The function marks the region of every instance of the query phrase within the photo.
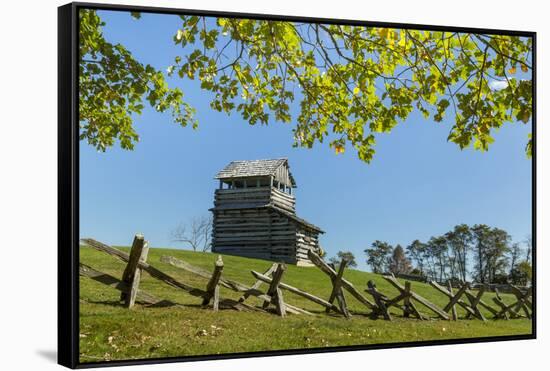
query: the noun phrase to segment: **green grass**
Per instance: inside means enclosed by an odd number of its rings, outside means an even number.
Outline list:
[[[314,317],[305,315],[292,315],[282,318],[272,314],[229,310],[214,311],[200,307],[200,299],[165,284],[143,273],[140,288],[160,298],[172,300],[187,307],[147,307],[139,304],[131,310],[124,309],[118,302],[120,292],[87,278],[80,278],[80,361],[84,362],[245,352],[326,347],[495,336],[531,334],[531,321],[526,319],[478,321],[474,320],[445,321],[436,319],[425,321],[402,318],[398,310],[392,310],[394,321],[372,320],[366,316],[369,310],[347,294],[348,308],[356,313],[350,320],[334,315],[325,315],[323,308],[305,299],[284,291],[284,301],[318,314]],[[150,250],[148,262],[176,278],[197,287],[204,288],[207,281],[159,261],[162,255],[170,255],[209,270],[213,268],[216,254],[154,248]],[[328,277],[315,267],[289,266],[282,281],[324,298],[330,295],[331,285]],[[251,285],[255,282],[249,270],[263,272],[273,264],[267,261],[230,256],[222,256],[225,264],[223,276]],[[100,271],[120,278],[125,264],[106,254],[87,248],[80,248],[81,261]],[[344,276],[363,292],[368,280],[374,280],[379,290],[392,298],[398,292],[379,275],[355,270],[346,270]],[[411,289],[442,308],[449,300],[429,285],[413,282]],[[221,287],[221,297],[239,298],[240,294]],[[252,296],[247,302],[257,305],[262,303]],[[503,295],[506,303],[514,302],[511,296]],[[483,299],[488,303],[493,303],[488,292]],[[428,316],[432,314],[419,305],[419,309]],[[459,317],[465,313],[459,309]]]

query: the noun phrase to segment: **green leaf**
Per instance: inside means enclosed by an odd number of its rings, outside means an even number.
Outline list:
[[[462,149],[472,146],[477,150],[487,151],[493,141],[493,132],[507,122],[529,123],[532,116],[532,83],[531,78],[532,40],[527,37],[500,35],[482,35],[421,30],[315,24],[307,27],[289,22],[218,17],[215,22],[207,22],[205,17],[182,15],[180,28],[171,36],[181,52],[165,72],[171,76],[176,72],[181,79],[198,80],[198,84],[209,96],[212,109],[228,113],[237,113],[250,124],[269,124],[273,121],[294,122],[294,145],[310,148],[316,143],[326,143],[337,152],[355,150],[359,159],[368,163],[375,157],[375,135],[390,133],[414,111],[438,122],[443,121],[451,102],[456,115],[447,140]],[[119,141],[123,148],[132,148],[137,136],[133,128],[132,114],[141,112],[142,99],[161,112],[170,111],[177,125],[198,124],[192,117],[194,110],[184,102],[182,92],[169,86],[162,72],[141,63],[122,45],[114,45],[104,38],[102,31],[103,22],[95,11],[83,11],[81,15],[80,53],[88,62],[81,61],[81,125],[85,140],[102,151]],[[508,83],[507,87],[499,90],[489,88],[494,76]],[[525,149],[530,154],[532,143],[530,139]],[[516,73],[519,64],[521,79]]]

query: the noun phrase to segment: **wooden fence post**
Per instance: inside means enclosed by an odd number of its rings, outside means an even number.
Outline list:
[[[472,308],[474,312],[476,317],[483,321],[487,321],[486,320],[484,316],[480,310],[479,311],[478,305],[481,301],[481,297],[482,297],[486,289],[486,285],[483,285],[475,296],[473,294],[466,291],[466,295],[470,303],[470,307]],[[467,318],[468,318],[472,315],[468,313]]]
[[[382,295],[381,299],[384,301],[384,305],[386,308],[395,307],[402,310],[404,317],[409,317],[412,313],[420,320],[428,319],[420,313],[411,299],[415,295],[411,288],[411,281],[405,281],[405,285],[402,290],[399,289],[400,293],[394,298],[390,299]],[[398,304],[401,301],[403,301],[403,305]],[[395,275],[390,278],[395,279]],[[369,288],[365,291],[369,292]]]
[[[400,284],[395,277],[391,276],[384,276],[382,277],[398,290],[401,294],[400,296],[410,295],[410,298],[413,299],[435,313],[441,318],[446,320],[450,319],[448,315],[441,309],[421,296],[411,291],[408,293],[406,292],[405,287]],[[392,300],[392,303],[397,300],[397,298]]]
[[[271,267],[263,273],[263,275],[268,276],[272,274],[275,270],[277,268],[277,264],[273,263]],[[253,290],[258,290],[261,285],[263,281],[262,281],[258,279],[251,288]],[[237,301],[240,303],[244,302],[250,295],[250,293],[244,293],[243,296]]]
[[[272,299],[264,301],[263,306],[264,309],[268,307],[270,304],[274,304],[277,312],[281,317],[285,317],[286,313],[285,306],[281,289],[279,288],[279,284],[286,269],[286,265],[283,263],[279,263],[276,270],[273,274],[273,278],[266,294]]]
[[[383,316],[385,320],[391,321],[392,319],[387,307],[384,301],[388,301],[388,298],[386,297],[377,290],[375,284],[372,280],[368,280],[367,285],[368,289],[366,291],[373,296],[377,308],[373,312],[373,316],[376,317],[379,315]]]
[[[271,298],[259,290],[259,286],[264,282],[271,283],[271,278],[268,277],[277,266],[277,263],[274,263],[271,268],[266,271],[263,275],[259,273],[252,271],[252,274],[261,278],[251,287],[237,281],[225,278],[222,275],[219,280],[219,285],[234,291],[244,293],[244,295],[235,303],[234,309],[256,310],[260,310],[244,303],[244,301],[251,295],[263,300],[271,300]],[[182,260],[169,256],[162,256],[160,260],[162,262],[184,270],[200,277],[210,280],[213,273],[198,267],[196,267]],[[313,314],[303,309],[285,303],[285,309],[287,313],[313,315]],[[286,285],[281,282],[279,286],[284,289],[286,288],[292,291],[291,287]],[[202,298],[206,292],[201,293]],[[318,301],[322,299],[314,298]]]
[[[127,285],[128,289],[127,292],[122,292],[120,298],[126,308],[131,308],[134,306],[139,286],[141,273],[141,268],[138,266],[140,262],[145,262],[148,254],[148,247],[147,242],[144,241],[144,236],[140,234],[136,234],[134,238],[130,253],[128,262],[122,276],[122,282]]]
[[[455,306],[460,299],[463,294],[467,291],[469,287],[468,283],[464,283],[462,287],[460,288],[456,294],[453,294],[451,281],[450,283],[450,280],[448,284],[449,288],[449,294],[451,295],[449,303],[443,308],[443,311],[446,312],[452,311],[453,320],[456,320],[456,310]]]
[[[451,307],[452,315],[452,319],[453,321],[457,321],[458,318],[457,313],[456,305],[453,303]],[[452,284],[451,280],[448,280],[448,289],[450,294],[454,296]],[[452,298],[451,301],[453,300]]]
[[[79,272],[80,276],[89,278],[106,286],[111,287],[124,293],[126,293],[128,289],[127,285],[117,278],[106,273],[98,271],[80,262],[79,267]],[[184,308],[184,306],[165,299],[158,298],[151,294],[146,292],[141,289],[138,289],[136,294],[138,299],[145,304],[155,306],[160,306],[164,307],[171,306],[182,308]]]
[[[505,310],[506,306],[502,300],[498,288],[495,288],[495,296],[493,299],[493,300],[503,311],[503,317],[507,320],[509,320],[509,317],[507,311]],[[497,317],[495,316],[495,318],[499,318]]]
[[[511,318],[517,318],[522,316],[518,312],[523,309],[528,319],[532,317],[529,311],[529,306],[533,307],[530,298],[532,294],[532,288],[527,289],[527,291],[523,292],[518,288],[514,286],[511,286],[512,292],[516,297],[516,302],[507,306],[499,297],[493,298],[494,302],[502,308],[495,314],[495,318],[507,318],[509,313]]]
[[[375,304],[373,303],[364,296],[354,287],[352,283],[341,277],[341,284],[342,288],[346,290],[356,299],[368,308],[373,309],[375,308]],[[308,256],[314,265],[315,265],[323,272],[329,276],[331,280],[337,275],[337,272],[332,268],[318,255],[311,250],[308,251]]]
[[[519,310],[523,310],[527,318],[531,319],[532,317],[529,311],[530,307],[532,310],[532,304],[530,298],[533,289],[529,288],[526,292],[522,292],[517,286],[510,285],[511,290],[516,298],[518,303],[516,307],[514,307],[514,312],[518,313],[519,316]]]
[[[412,296],[411,282],[409,281],[405,281],[405,293],[406,295],[404,301],[405,304],[405,308],[407,308],[406,313],[410,313],[412,312],[419,320],[423,320],[428,319],[422,315],[417,308],[412,300],[410,300]]]
[[[412,311],[411,306],[412,303],[410,299],[411,284],[410,281],[405,281],[405,291],[406,295],[403,300],[404,304],[404,310],[403,315],[405,318],[409,318]]]
[[[434,281],[430,281],[429,284],[434,288],[452,300],[456,295],[457,294],[454,295],[446,289],[438,284],[438,283]],[[477,315],[474,311],[467,303],[460,299],[456,300],[456,304],[460,305],[468,314],[469,315]],[[468,295],[468,290],[466,290],[464,294]],[[468,283],[464,283],[465,286]]]
[[[331,280],[333,287],[330,297],[328,301],[332,305],[335,299],[336,299],[341,312],[347,318],[352,317],[347,308],[347,304],[343,293],[342,286],[342,280],[344,271],[349,261],[342,257],[336,276],[332,276]],[[327,307],[325,312],[329,313],[331,308]],[[331,268],[335,269],[334,265],[332,265]]]
[[[213,300],[213,310],[218,312],[219,306],[219,284],[222,272],[224,265],[221,255],[218,255],[212,275],[208,283],[206,288],[206,292],[203,299],[202,306],[207,305],[212,298]]]
[[[280,282],[278,287],[282,289],[282,290],[286,290],[309,300],[317,304],[324,306],[325,308],[329,308],[339,313],[340,313],[340,309],[336,306],[323,299],[297,288],[282,282]],[[272,283],[272,279],[264,274],[259,273],[251,270],[252,275],[261,282],[264,282],[268,284]],[[288,310],[288,304],[286,304],[287,308]]]

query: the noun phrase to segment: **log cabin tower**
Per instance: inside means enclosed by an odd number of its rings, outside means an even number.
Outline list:
[[[290,171],[287,158],[265,160],[233,161],[217,174],[215,178],[219,180],[219,187],[215,192],[213,212],[212,252],[278,261],[300,265],[311,265],[307,255],[309,248],[319,254],[320,248],[318,237],[323,231],[318,227],[296,216],[294,190],[297,186]]]

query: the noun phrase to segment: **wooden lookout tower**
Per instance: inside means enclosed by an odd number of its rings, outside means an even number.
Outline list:
[[[295,197],[292,192],[297,186],[290,171],[287,158],[278,159],[243,161],[233,161],[215,176],[219,181],[219,188],[215,192],[213,215],[212,252],[279,261],[300,265],[311,265],[307,253],[310,248],[319,254],[320,250],[318,235],[324,233],[320,228],[298,217],[295,211]]]

